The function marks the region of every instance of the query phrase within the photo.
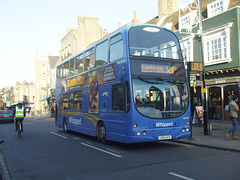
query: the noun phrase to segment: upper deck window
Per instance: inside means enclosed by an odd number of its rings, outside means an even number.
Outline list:
[[[168,30],[155,27],[150,27],[142,26],[140,27],[134,27],[130,29],[129,33],[129,37],[130,55],[133,56],[145,56],[162,58],[171,59],[181,59],[182,57],[177,37],[175,36],[173,32],[169,31]]]
[[[108,41],[107,40],[102,43],[96,46],[96,59],[95,64],[96,68],[100,66],[104,65],[108,63],[108,59],[109,45]]]
[[[73,57],[70,61],[70,67],[69,76],[73,76],[74,74],[74,59]]]
[[[69,74],[69,61],[68,61],[64,63],[63,66],[63,78],[67,78]]]
[[[94,68],[94,48],[91,49],[85,52],[84,61],[84,71],[87,71],[93,68]]]
[[[83,54],[79,55],[75,58],[75,74],[78,74],[83,72]]]
[[[62,78],[62,65],[61,65],[57,67],[57,81],[60,81]]]
[[[123,56],[123,42],[122,35],[120,34],[116,36],[112,38],[111,37],[110,52],[110,62],[114,62],[113,61],[121,59]]]

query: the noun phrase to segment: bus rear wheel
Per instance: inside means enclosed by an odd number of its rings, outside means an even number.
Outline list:
[[[65,119],[64,118],[63,125],[63,131],[67,133],[68,131],[67,123]]]
[[[102,143],[107,144],[106,135],[106,129],[104,123],[102,123],[98,126],[97,133],[97,139],[102,142]]]

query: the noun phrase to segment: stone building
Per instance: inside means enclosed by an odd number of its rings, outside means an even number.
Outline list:
[[[107,31],[102,28],[99,24],[99,19],[95,17],[78,17],[78,27],[77,29],[71,28],[67,29],[67,35],[61,40],[60,61],[61,62],[68,58],[69,58],[88,47],[89,45],[90,44],[100,39],[104,36],[108,34]]]
[[[9,106],[15,102],[14,99],[15,99],[14,92],[14,88],[11,86],[7,86],[3,88],[2,88],[0,92],[0,99],[1,103],[0,104],[0,108],[3,104],[3,106]]]
[[[53,89],[52,84],[53,78],[55,77],[52,77],[52,71],[55,67],[56,64],[59,59],[59,56],[49,56],[51,55],[45,56],[40,56],[37,51],[35,58],[35,98],[34,105],[35,105],[33,110],[34,110],[36,114],[41,114],[45,113],[48,108],[52,108],[50,107],[48,107],[48,103],[47,100],[51,98]]]
[[[13,87],[14,97],[14,102],[21,102],[27,107],[32,107],[33,103],[34,105],[35,93],[35,84],[32,82],[28,83],[27,81],[23,81],[22,83],[20,82],[16,82],[16,86]]]
[[[35,95],[35,86],[33,82],[28,82],[25,80],[22,82],[16,82],[16,86],[10,86],[4,87],[1,91],[1,101],[3,101],[5,107],[11,107],[11,106],[20,102],[22,102],[23,103],[25,107],[32,107],[34,103]]]

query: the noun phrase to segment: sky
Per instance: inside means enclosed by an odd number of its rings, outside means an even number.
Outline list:
[[[110,33],[118,28],[119,24],[123,25],[131,22],[134,16],[134,9],[137,13],[137,17],[141,23],[147,22],[157,16],[158,16],[158,0],[0,0],[0,70],[1,74],[0,83],[0,89],[7,86],[15,86],[17,81],[23,82],[25,80],[35,82],[35,55],[37,51],[42,56],[47,56],[50,52],[52,56],[59,56],[60,54],[61,41],[67,33],[67,28],[77,28],[78,24],[78,16],[84,16],[99,17],[99,24]],[[188,0],[178,0],[181,1],[190,1]]]
[[[100,26],[107,30],[109,33],[117,29],[120,23],[123,25],[132,21],[135,9],[137,12],[137,17],[141,24],[157,16],[158,14],[158,0],[0,0],[0,70],[1,74],[0,83],[0,89],[7,86],[15,86],[17,81],[27,80],[29,82],[35,80],[35,56],[37,49],[40,55],[48,55],[50,51],[52,56],[59,56],[61,41],[66,34],[68,28],[77,28],[78,20],[78,16],[85,16],[98,17]]]

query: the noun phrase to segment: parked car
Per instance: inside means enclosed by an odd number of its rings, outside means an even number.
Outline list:
[[[7,122],[12,122],[13,124],[14,120],[13,111],[11,110],[0,110],[0,122],[4,123]]]

